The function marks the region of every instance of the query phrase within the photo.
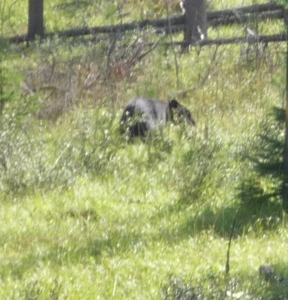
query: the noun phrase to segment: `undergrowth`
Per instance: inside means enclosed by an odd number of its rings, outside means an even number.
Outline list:
[[[93,38],[64,39],[57,37],[45,41],[32,43],[29,48],[3,45],[1,55],[0,97],[4,104],[0,113],[0,243],[0,299],[287,299],[287,286],[284,281],[268,282],[259,273],[259,267],[264,264],[270,264],[279,278],[288,279],[287,263],[287,217],[282,206],[282,153],[284,137],[283,100],[284,79],[283,60],[284,46],[280,44],[269,44],[266,50],[247,53],[247,45],[207,46],[181,54],[178,48],[165,47],[167,37],[156,35],[149,29],[145,31],[136,30],[126,35],[99,35]],[[138,9],[132,20],[161,15],[166,12],[166,1],[130,2],[100,2],[95,6],[93,1],[68,2],[52,1],[47,4],[48,30],[64,28],[76,18],[78,23],[86,26],[117,23],[121,14],[123,22],[132,18],[127,8]],[[176,98],[191,111],[198,125],[193,128],[187,124],[167,124],[163,129],[153,133],[146,139],[127,140],[120,132],[119,123],[124,105],[134,96],[145,96],[165,100]],[[211,36],[240,34],[244,28],[233,26],[210,30]],[[18,20],[13,13],[16,6],[11,5],[9,35],[16,28],[24,28],[20,13]],[[228,243],[231,235],[230,274],[225,271]],[[279,28],[279,23],[269,26],[261,23],[260,30]],[[210,3],[214,7],[234,4],[228,3]],[[177,12],[176,2],[170,8]],[[235,219],[235,229],[230,232]]]

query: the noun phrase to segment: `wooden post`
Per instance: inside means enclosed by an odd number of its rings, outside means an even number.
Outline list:
[[[185,14],[185,18],[184,41],[184,49],[191,45],[195,44],[197,41],[202,40],[207,38],[207,9],[206,0],[185,0],[184,4]]]
[[[38,36],[42,37],[44,34],[43,9],[44,10],[43,4],[44,0],[29,0],[28,5],[29,5],[28,14],[28,40],[34,40],[36,36]]]

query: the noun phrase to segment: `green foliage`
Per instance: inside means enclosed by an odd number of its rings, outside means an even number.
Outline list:
[[[22,289],[19,294],[17,292],[13,293],[12,298],[13,299],[21,299],[25,300],[32,299],[37,299],[54,300],[61,299],[61,285],[56,278],[54,281],[47,286],[47,283],[42,283],[37,280],[31,282],[25,283],[24,287]]]
[[[54,140],[52,136],[53,132],[47,134],[45,124],[40,125],[37,132],[32,130],[29,125],[4,119],[0,143],[3,150],[2,162],[1,163],[3,169],[2,182],[1,188],[3,192],[13,195],[15,193],[25,193],[32,190],[51,190],[59,187],[63,189],[70,187],[74,184],[77,179],[90,174],[95,175],[104,173],[112,157],[117,150],[118,146],[111,136],[113,128],[112,126],[113,120],[112,116],[102,111],[97,111],[92,114],[83,113],[79,118],[79,121],[73,124],[70,129]]]
[[[255,173],[252,173],[247,179],[247,174],[245,174],[242,185],[240,189],[239,195],[243,202],[252,204],[253,201],[265,204],[270,200],[281,196],[283,174],[282,172],[284,143],[283,138],[283,125],[284,121],[283,114],[283,110],[274,107],[274,114],[272,119],[267,116],[267,118],[261,125],[259,134],[255,136],[254,149],[249,148],[244,154],[244,158],[254,165]],[[278,123],[274,120],[278,118]]]
[[[286,0],[277,0],[277,3],[281,5],[283,5],[283,7],[287,9],[288,8],[288,4]]]
[[[72,39],[55,38],[44,41],[37,41],[28,48],[20,46],[9,46],[5,40],[1,45],[1,73],[2,99],[6,100],[0,120],[0,243],[0,299],[264,299],[287,299],[287,287],[276,282],[267,282],[258,275],[259,266],[266,263],[272,265],[279,277],[288,278],[287,239],[287,215],[283,211],[281,203],[283,131],[283,55],[286,44],[270,44],[266,50],[255,55],[245,56],[246,45],[212,46],[194,49],[180,56],[177,47],[173,50],[160,44],[167,39],[150,30],[144,31],[137,30],[123,35],[101,35]],[[65,1],[45,1],[46,30],[50,31],[80,26],[102,25],[158,16],[166,16],[166,4],[170,12],[178,10],[176,1]],[[119,131],[119,121],[124,105],[137,94],[167,100],[174,97],[190,109],[197,122],[196,128],[185,124],[169,124],[153,132],[144,140],[136,139],[129,141]],[[4,27],[5,36],[26,31],[26,3],[7,1],[5,12],[11,12]],[[219,29],[209,28],[209,37],[242,35],[243,27],[233,26]],[[234,218],[236,222],[231,244],[230,273],[225,275],[226,252]],[[259,32],[278,32],[282,25],[277,22],[259,23]],[[225,1],[228,8],[243,2]],[[215,9],[223,8],[223,4],[216,1],[212,3]],[[153,50],[152,42],[159,42],[159,46]],[[175,35],[175,40],[182,39],[182,35]]]

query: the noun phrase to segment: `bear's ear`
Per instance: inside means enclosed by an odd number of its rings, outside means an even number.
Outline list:
[[[173,109],[177,108],[181,105],[176,101],[178,100],[172,99],[174,100],[170,100],[169,103],[169,108],[170,110]]]

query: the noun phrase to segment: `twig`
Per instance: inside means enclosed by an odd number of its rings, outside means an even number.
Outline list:
[[[227,253],[226,262],[225,271],[226,275],[228,275],[230,270],[230,251],[232,238],[234,233],[235,225],[235,219],[234,217],[233,224],[231,230],[228,246]]]

